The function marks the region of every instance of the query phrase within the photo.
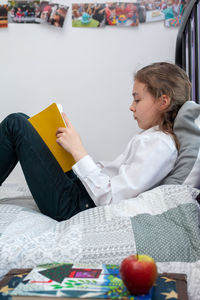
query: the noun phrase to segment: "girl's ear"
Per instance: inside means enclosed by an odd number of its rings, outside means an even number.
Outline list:
[[[171,102],[171,98],[169,96],[164,94],[164,96],[163,94],[160,98],[160,107],[159,105],[160,111],[162,111],[166,110],[169,106]]]

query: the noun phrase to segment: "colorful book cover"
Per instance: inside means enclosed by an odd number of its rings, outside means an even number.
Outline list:
[[[24,278],[26,277],[31,270],[32,269],[12,269],[11,271],[6,274],[4,278],[0,281],[0,300],[11,300],[11,296],[8,295],[11,291],[15,289],[18,284],[23,281],[24,285],[25,283]]]
[[[72,167],[75,162],[71,154],[69,153],[56,142],[56,133],[58,128],[61,127],[66,127],[65,123],[61,114],[62,108],[59,108],[63,106],[53,103],[45,109],[39,113],[30,118],[29,119],[30,122],[39,134],[50,150],[60,165],[64,172],[70,171]]]
[[[159,274],[159,275],[153,289],[152,298],[152,300],[164,300],[169,299],[173,300],[177,299],[182,300],[188,300],[187,289],[187,278],[186,274],[170,273],[161,273],[163,274]]]
[[[153,288],[152,300],[179,299],[184,300],[188,300],[187,291],[187,279],[185,274],[171,273],[163,273],[158,276],[156,283]],[[30,273],[31,269],[13,269],[8,272],[5,276],[0,282],[0,300],[11,300],[12,298],[7,293],[12,291],[19,283],[23,281],[23,285],[30,281],[28,280],[24,280],[28,273]],[[43,268],[54,267],[58,266],[58,264],[53,264],[49,265],[43,266]]]
[[[151,300],[152,288],[147,295],[136,296],[130,295],[122,281],[119,274],[119,265],[113,265],[105,264],[93,266],[86,264],[80,264],[65,263],[61,264],[53,264],[41,265],[33,269],[25,278],[25,285],[23,281],[9,294],[12,296],[32,296],[77,298],[103,298],[120,299],[124,298],[132,300]]]

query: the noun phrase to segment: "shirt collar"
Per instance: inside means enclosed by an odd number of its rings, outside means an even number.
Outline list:
[[[147,133],[152,132],[159,131],[159,125],[156,125],[148,129],[140,131],[142,132],[140,133],[145,133],[143,132]]]

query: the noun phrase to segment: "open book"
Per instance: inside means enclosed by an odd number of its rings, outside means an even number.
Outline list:
[[[56,141],[56,133],[58,128],[61,127],[66,127],[65,121],[64,120],[61,114],[62,110],[62,105],[60,104],[53,103],[45,109],[40,112],[29,119],[30,122],[36,130],[48,147],[60,165],[64,172],[70,171],[72,167],[75,162],[71,154],[69,153],[60,146]]]

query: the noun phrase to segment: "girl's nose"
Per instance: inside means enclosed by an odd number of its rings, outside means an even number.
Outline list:
[[[135,112],[135,107],[133,103],[132,103],[129,109],[131,110],[129,111]]]

